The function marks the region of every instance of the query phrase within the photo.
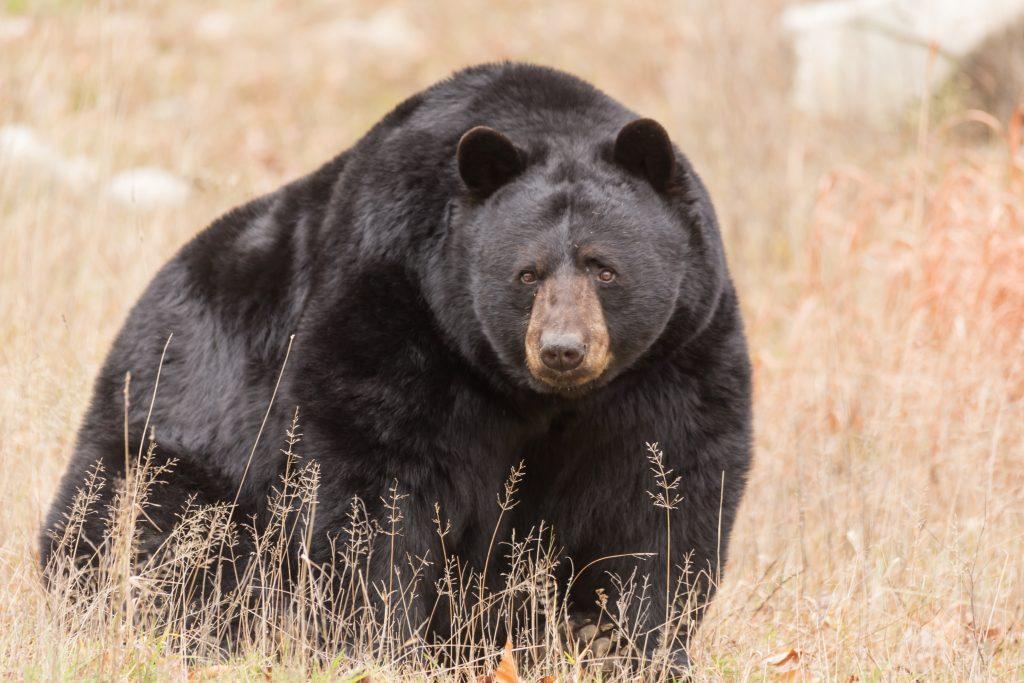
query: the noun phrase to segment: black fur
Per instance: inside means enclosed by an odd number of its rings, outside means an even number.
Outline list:
[[[657,440],[681,482],[682,501],[671,522],[673,563],[718,574],[751,458],[751,375],[740,316],[709,195],[682,153],[667,159],[653,121],[618,135],[637,115],[586,83],[554,70],[514,63],[468,68],[401,103],[351,148],[312,174],[227,213],[189,243],[160,271],[132,311],[96,382],[94,396],[44,531],[55,530],[89,467],[98,459],[114,477],[124,472],[122,378],[131,370],[131,448],[137,448],[164,342],[172,332],[153,417],[159,453],[180,461],[163,488],[162,528],[173,525],[174,504],[195,493],[204,501],[232,500],[240,487],[238,518],[257,512],[282,471],[281,438],[294,407],[301,407],[302,456],[318,460],[323,472],[312,559],[328,560],[327,534],[340,530],[351,497],[359,496],[374,514],[393,479],[408,493],[398,557],[439,552],[432,521],[435,500],[452,523],[446,549],[480,568],[497,516],[495,497],[513,464],[526,460],[522,500],[500,534],[545,520],[554,526],[558,545],[578,569],[601,556],[652,551],[658,559],[610,559],[578,580],[572,598],[580,611],[592,607],[596,588],[607,588],[607,571],[627,575],[636,565],[652,579],[650,624],[664,614],[665,518],[645,493],[655,487],[643,444]],[[586,271],[593,265],[576,257],[583,243],[619,276],[599,293],[615,359],[595,386],[574,396],[552,393],[526,371],[523,342],[532,299],[517,276],[528,265],[542,276],[560,266]],[[455,152],[462,135],[477,126],[491,127],[515,145],[503,168],[487,169],[477,150],[465,158],[484,192],[465,186]],[[292,334],[295,344],[267,429],[243,482],[243,472]],[[93,519],[85,530],[98,543],[102,525]],[[50,554],[49,535],[43,534],[43,562]],[[714,589],[698,581],[705,602]]]

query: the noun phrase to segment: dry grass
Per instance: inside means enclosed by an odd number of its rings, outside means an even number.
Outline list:
[[[381,678],[423,676],[426,658],[402,658],[387,637],[365,643],[359,658],[321,661],[267,639],[253,617],[252,648],[217,668],[181,655],[179,641],[125,625],[124,613],[79,610],[42,592],[35,565],[35,534],[67,457],[98,366],[127,309],[160,264],[188,237],[222,211],[309,169],[351,142],[397,100],[463,64],[501,57],[527,58],[573,70],[666,125],[709,180],[724,220],[734,272],[742,289],[756,369],[757,462],[732,543],[732,565],[693,648],[696,680],[791,675],[840,680],[1009,679],[1024,676],[1024,168],[1017,134],[1006,124],[975,148],[925,118],[920,142],[797,121],[784,107],[784,61],[773,26],[774,3],[663,2],[625,7],[610,3],[432,3],[380,10],[372,3],[243,4],[42,2],[30,8],[9,0],[0,16],[0,124],[28,124],[63,153],[93,159],[98,183],[120,169],[150,163],[189,178],[193,195],[182,208],[140,212],[112,203],[90,182],[69,185],[42,168],[0,161],[0,579],[0,671],[36,678],[184,677],[188,675],[345,677],[364,669]],[[142,610],[159,587],[154,573],[133,585],[112,566],[107,605]],[[553,654],[536,672],[576,676],[580,667]],[[215,510],[194,522],[216,526]],[[781,667],[769,657],[794,652]],[[4,31],[22,17],[28,28]]]

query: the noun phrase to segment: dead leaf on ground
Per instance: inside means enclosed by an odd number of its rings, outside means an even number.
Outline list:
[[[494,672],[477,677],[477,683],[519,683],[518,671],[512,653],[512,644],[510,639],[504,646],[502,656]]]
[[[764,661],[769,673],[784,678],[790,678],[795,676],[801,668],[801,661],[804,655],[800,650],[791,648],[771,656]]]
[[[237,673],[237,668],[229,665],[222,665],[212,665],[190,670],[188,674],[188,679],[190,682],[207,681],[213,680],[233,673]]]

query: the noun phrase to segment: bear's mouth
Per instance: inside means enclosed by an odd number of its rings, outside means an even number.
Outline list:
[[[569,397],[581,396],[602,384],[601,379],[604,373],[581,372],[575,373],[558,373],[541,370],[536,371],[531,366],[530,375],[536,388],[546,393],[555,393]]]

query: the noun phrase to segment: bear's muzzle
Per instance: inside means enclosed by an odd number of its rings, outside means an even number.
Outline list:
[[[538,380],[560,391],[576,390],[593,381],[602,375],[610,363],[609,338],[602,307],[593,281],[588,275],[575,273],[557,273],[541,283],[535,296],[525,340],[526,360],[531,375]]]

